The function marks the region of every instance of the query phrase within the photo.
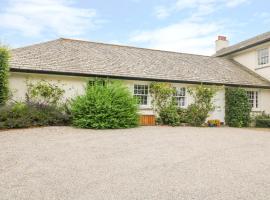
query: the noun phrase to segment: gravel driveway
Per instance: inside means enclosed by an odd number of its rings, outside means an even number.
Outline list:
[[[106,130],[100,131],[76,129],[68,127],[49,127],[23,130],[17,130],[0,132],[0,199],[37,200],[41,199],[100,200],[124,200],[135,199],[144,200],[161,199],[179,200],[183,199],[202,200],[219,200],[223,199],[230,200],[238,199],[245,200],[270,200],[270,132],[245,129],[219,128],[198,128],[180,127],[176,128],[164,127],[147,127],[125,130]]]

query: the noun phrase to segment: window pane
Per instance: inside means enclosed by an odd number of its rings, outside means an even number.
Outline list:
[[[258,98],[258,91],[247,91],[247,95],[248,95],[249,102],[252,108],[257,108],[259,107]]]
[[[180,107],[184,107],[186,104],[186,88],[175,88],[176,91],[175,91],[174,95],[173,95],[176,102],[179,108]]]
[[[269,50],[267,47],[266,49],[262,49],[258,51],[258,64],[261,65],[268,64],[269,62]]]
[[[135,84],[134,87],[134,95],[138,100],[138,104],[141,105],[147,105],[148,103],[148,85],[139,85]]]

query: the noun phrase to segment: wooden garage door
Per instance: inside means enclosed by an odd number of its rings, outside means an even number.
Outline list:
[[[140,125],[145,126],[154,126],[155,124],[155,116],[153,115],[141,115],[140,118]]]

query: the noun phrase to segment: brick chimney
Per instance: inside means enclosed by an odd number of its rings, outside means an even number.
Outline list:
[[[218,38],[215,42],[216,50],[216,52],[220,50],[229,46],[229,42],[226,37],[227,36],[218,36]]]

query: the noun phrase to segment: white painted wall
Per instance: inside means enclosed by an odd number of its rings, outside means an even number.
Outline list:
[[[268,64],[264,65],[258,65],[258,50],[261,49],[268,48],[270,53],[270,42],[257,46],[233,55],[231,57],[236,61],[250,69],[267,79],[270,80],[270,62]],[[268,60],[270,61],[270,59]]]
[[[83,94],[85,89],[86,83],[89,78],[70,76],[48,75],[31,74],[21,73],[11,73],[9,84],[11,89],[13,93],[14,99],[20,101],[25,101],[25,94],[27,90],[26,81],[29,80],[35,82],[42,80],[49,81],[56,83],[60,86],[65,90],[65,98],[72,98],[78,95]],[[225,88],[221,87],[214,98],[214,102],[216,109],[210,113],[209,119],[218,119],[224,123],[225,111]],[[259,89],[259,109],[256,111],[265,111],[270,114],[270,90],[263,89]],[[125,84],[129,87],[131,92],[133,93],[133,88],[134,84],[150,84],[150,81],[144,81],[124,80]],[[150,115],[154,114],[151,108],[151,99],[149,96],[148,105],[140,108],[140,113],[146,115]],[[187,88],[194,87],[194,85],[175,83],[171,83],[175,87],[185,87]],[[187,105],[193,102],[192,98],[187,92]]]
[[[25,101],[25,94],[27,90],[26,82],[28,80],[32,82],[37,82],[41,80],[49,81],[57,84],[61,86],[65,91],[65,98],[72,98],[78,95],[83,94],[86,83],[89,78],[75,77],[70,76],[48,75],[20,73],[11,73],[10,80],[10,87],[13,94],[14,99],[18,101]],[[224,89],[221,89],[217,94],[214,100],[216,107],[215,111],[212,112],[209,119],[220,119],[223,123],[224,119]],[[148,101],[148,105],[140,107],[140,113],[146,115],[150,115],[154,114],[151,105],[151,98],[149,94]],[[125,80],[125,82],[133,94],[133,90],[134,84],[146,84],[150,85],[151,82],[147,81],[143,81]],[[171,84],[175,87],[194,87],[194,85],[176,83]],[[192,103],[193,99],[187,92],[187,100],[186,98],[187,104]]]
[[[9,83],[11,89],[12,95],[14,100],[20,101],[24,101],[25,99],[25,95],[27,91],[27,81],[30,81],[34,83],[43,80],[55,83],[65,90],[65,98],[72,98],[78,95],[83,94],[85,86],[86,86],[87,78],[80,77],[66,76],[50,75],[36,74],[22,73],[18,73],[12,72],[10,76]]]
[[[259,92],[259,111],[261,112],[265,112],[269,114],[270,114],[270,90],[268,89],[260,89]]]

